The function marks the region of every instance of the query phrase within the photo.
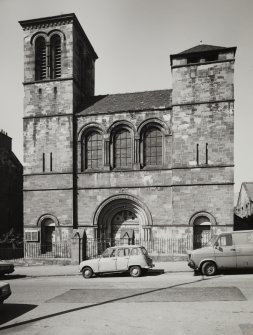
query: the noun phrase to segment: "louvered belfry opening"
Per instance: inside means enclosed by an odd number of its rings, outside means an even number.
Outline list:
[[[46,45],[44,37],[38,37],[35,44],[35,79],[38,80],[42,80],[46,78]]]
[[[51,79],[55,79],[61,77],[61,40],[59,36],[57,35],[53,35],[50,40],[50,77]]]

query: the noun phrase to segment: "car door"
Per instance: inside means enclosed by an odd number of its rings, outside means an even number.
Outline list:
[[[116,249],[109,248],[107,249],[106,249],[99,260],[98,267],[98,271],[101,272],[112,272],[116,271]]]
[[[130,248],[126,248],[122,247],[123,248],[118,248],[117,253],[117,266],[116,266],[118,271],[128,270],[128,265],[130,253]]]
[[[237,265],[236,260],[236,253],[235,248],[232,237],[232,234],[222,234],[218,239],[215,244],[215,248],[214,250],[215,254],[215,258],[218,268],[236,268]]]
[[[237,261],[237,268],[253,268],[253,231],[248,231],[246,232],[239,232],[234,234],[235,245],[236,249]]]

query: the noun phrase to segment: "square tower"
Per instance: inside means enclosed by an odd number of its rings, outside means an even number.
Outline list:
[[[75,114],[79,112],[87,98],[94,95],[94,82],[96,54],[74,13],[56,16],[23,21],[19,22],[24,31],[24,89],[25,93],[24,104],[24,219],[25,231],[33,230],[38,232],[36,239],[42,243],[59,242],[63,240],[68,240],[73,228],[77,225],[76,208],[76,131]]]
[[[209,223],[207,229],[220,230],[233,229],[233,194],[234,172],[234,66],[236,47],[229,48],[206,45],[200,45],[193,48],[171,56],[171,63],[173,82],[172,104],[173,112],[173,202],[174,219],[177,224],[190,224],[191,228],[202,231],[197,225],[202,226],[204,222]]]

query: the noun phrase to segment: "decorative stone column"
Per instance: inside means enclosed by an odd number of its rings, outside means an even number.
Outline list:
[[[110,170],[110,142],[109,138],[105,138],[104,145],[104,169],[108,171]]]
[[[135,170],[139,170],[140,168],[140,139],[139,137],[135,137],[134,142],[134,168]]]

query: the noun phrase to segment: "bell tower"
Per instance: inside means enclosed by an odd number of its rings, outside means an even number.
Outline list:
[[[25,229],[31,228],[41,230],[43,225],[43,217],[54,217],[57,224],[55,235],[56,242],[67,239],[73,228],[77,225],[76,210],[76,127],[75,116],[80,110],[85,102],[86,98],[94,95],[94,82],[96,54],[74,13],[50,17],[28,20],[19,22],[24,32],[24,119],[24,219]],[[38,237],[38,242],[43,242]]]
[[[173,112],[173,184],[181,185],[173,188],[174,215],[175,221],[184,224],[189,224],[190,219],[187,215],[187,211],[191,213],[201,213],[202,218],[209,222],[208,213],[214,213],[217,226],[210,229],[218,229],[218,224],[224,230],[233,228],[233,199],[234,169],[234,67],[236,47],[222,47],[202,44],[171,56],[171,63],[173,82],[172,106]],[[181,203],[176,201],[178,192],[181,196]],[[181,210],[184,202],[185,212]]]

